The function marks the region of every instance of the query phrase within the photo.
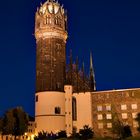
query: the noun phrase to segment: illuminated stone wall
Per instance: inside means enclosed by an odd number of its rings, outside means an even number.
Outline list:
[[[140,89],[125,89],[123,90],[119,90],[101,91],[92,93],[92,104],[93,128],[96,135],[103,136],[112,135],[111,132],[112,127],[113,123],[116,119],[119,119],[125,125],[129,125],[134,135],[138,134],[137,127],[138,124],[137,123],[135,120],[137,113],[140,113]]]

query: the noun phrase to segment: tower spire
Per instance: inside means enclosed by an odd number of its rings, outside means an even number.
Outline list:
[[[91,51],[90,54],[90,90],[93,91],[91,90],[95,91],[96,90],[96,86],[95,77],[93,66],[92,53]]]
[[[78,77],[78,55],[76,58],[76,75],[77,83],[76,88],[77,86],[77,94],[79,92],[79,88]]]
[[[82,72],[83,84],[84,85],[83,88],[83,92],[85,92],[85,76],[84,65],[84,61],[82,64]]]

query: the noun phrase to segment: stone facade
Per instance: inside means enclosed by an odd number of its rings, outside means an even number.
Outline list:
[[[133,135],[135,135],[138,133],[137,128],[138,125],[135,119],[137,115],[140,111],[140,90],[139,88],[137,89],[129,89],[119,90],[101,91],[92,93],[92,106],[93,124],[93,128],[96,135],[101,136],[105,136],[112,135],[111,133],[112,125],[113,122],[116,117],[125,125],[129,125],[131,128]]]

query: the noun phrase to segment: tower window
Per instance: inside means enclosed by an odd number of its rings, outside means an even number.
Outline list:
[[[51,24],[51,18],[48,14],[46,17],[46,24]]]
[[[36,95],[36,102],[38,102],[38,95]]]
[[[59,107],[55,107],[55,114],[60,114],[61,112],[61,108]]]

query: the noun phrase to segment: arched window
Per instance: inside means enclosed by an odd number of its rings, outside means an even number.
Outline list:
[[[74,96],[72,99],[72,117],[73,121],[76,121],[77,119],[77,105],[76,98]]]
[[[55,23],[57,26],[58,22],[58,17],[55,17]]]
[[[46,17],[46,24],[51,24],[51,18],[48,14]]]

